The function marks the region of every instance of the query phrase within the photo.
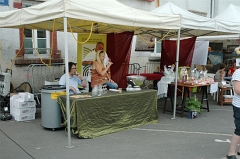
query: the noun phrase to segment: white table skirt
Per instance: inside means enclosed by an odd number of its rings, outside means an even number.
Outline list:
[[[158,98],[159,98],[167,97],[168,87],[168,83],[169,85],[172,81],[173,83],[175,78],[173,77],[169,77],[163,76],[159,82],[157,83],[158,89]]]

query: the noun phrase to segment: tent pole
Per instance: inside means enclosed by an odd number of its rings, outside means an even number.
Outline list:
[[[64,41],[65,47],[64,45],[65,49],[65,65],[66,81],[66,99],[67,115],[67,121],[68,137],[68,146],[65,147],[70,148],[74,147],[72,146],[71,145],[71,140],[70,123],[70,112],[69,91],[69,81],[68,74],[69,70],[68,65],[68,47],[67,30],[67,17],[64,17]]]
[[[173,113],[173,117],[170,119],[175,119],[176,113],[176,107],[177,91],[177,84],[178,80],[177,82],[178,77],[178,73],[179,61],[179,56],[180,40],[180,29],[178,30],[177,45],[176,57],[176,61],[175,66],[176,64],[175,71],[175,82],[174,97],[174,104]]]

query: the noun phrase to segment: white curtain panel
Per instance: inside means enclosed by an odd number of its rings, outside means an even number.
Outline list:
[[[195,64],[202,65],[206,65],[207,61],[208,53],[209,41],[196,41],[195,43],[195,47],[192,60],[192,67]]]

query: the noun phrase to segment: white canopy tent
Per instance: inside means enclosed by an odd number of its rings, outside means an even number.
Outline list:
[[[221,11],[221,13],[215,17],[217,29],[221,30],[224,29],[228,29],[232,31],[233,32],[240,33],[240,18],[239,20],[240,14],[240,7],[230,4],[225,10]]]
[[[240,12],[239,7],[231,5],[230,5],[226,11],[227,12],[223,12],[218,16],[213,19],[201,16],[193,13],[187,10],[181,8],[170,2],[167,3],[151,11],[152,12],[161,14],[176,15],[181,15],[181,37],[202,36],[212,36],[235,33],[239,33],[240,31],[240,24],[239,26],[240,20],[236,18],[239,17]],[[227,19],[232,16],[231,20],[227,20]],[[228,23],[229,21],[233,23]],[[233,16],[231,15],[236,14]]]
[[[162,14],[160,15],[132,8],[125,5],[115,0],[106,0],[102,1],[92,0],[90,4],[89,1],[85,0],[78,1],[70,0],[49,0],[45,2],[31,7],[11,11],[1,12],[0,19],[0,27],[11,28],[43,29],[48,30],[52,30],[53,26],[53,22],[56,31],[64,31],[63,23],[64,23],[63,17],[68,17],[68,22],[72,28],[72,31],[78,33],[90,31],[92,22],[94,23],[93,30],[94,33],[110,33],[114,32],[116,33],[125,31],[146,30],[173,29],[180,29],[180,15],[170,15]]]
[[[161,14],[176,15],[181,15],[181,36],[200,36],[204,34],[213,33],[211,32],[216,31],[215,24],[215,20],[210,18],[205,17],[198,15],[186,10],[181,8],[170,2],[169,2],[151,11],[152,12]]]
[[[235,22],[234,22],[230,24],[222,23],[216,19],[213,19],[197,15],[179,7],[170,2],[167,3],[151,11],[152,12],[161,14],[176,15],[181,15],[182,20],[181,21],[181,37],[185,37],[200,36],[209,35],[213,36],[214,35],[218,35],[234,33],[238,33],[240,32],[240,28],[237,28],[236,24],[240,24]],[[176,108],[177,88],[177,82],[175,79],[175,85],[174,102],[174,106],[173,119],[175,118],[176,112]],[[179,56],[178,54],[176,57],[176,70],[178,70],[178,66]],[[177,79],[177,73],[174,78]],[[220,26],[221,23],[221,28]]]
[[[77,0],[50,0],[41,4],[27,8],[5,12],[1,12],[0,17],[0,28],[15,28],[38,29],[60,31],[64,31],[65,39],[65,69],[68,70],[68,47],[67,32],[71,30],[76,33],[90,33],[92,24],[93,24],[92,31],[94,33],[117,33],[127,31],[133,31],[138,32],[150,30],[167,30],[172,29],[176,30],[180,33],[180,15],[173,15],[157,14],[143,11],[126,6],[115,0],[106,0],[102,1],[96,0],[91,0],[91,4],[88,0],[75,1]],[[67,77],[66,83],[67,101],[66,99],[68,127],[68,147],[71,148],[70,120],[69,97],[69,80]],[[177,54],[179,54],[179,45],[178,47]],[[178,34],[178,41],[181,35]]]
[[[224,40],[228,40],[239,39],[239,34],[230,34],[228,35],[224,35],[210,36],[201,36],[197,37],[197,39],[195,40],[202,41],[206,41],[204,40],[211,41]],[[189,38],[191,37],[182,37],[184,38],[180,38],[180,40]],[[169,38],[172,40],[176,40],[176,38]]]

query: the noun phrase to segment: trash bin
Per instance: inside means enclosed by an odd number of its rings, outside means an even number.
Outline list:
[[[66,94],[66,87],[62,85],[45,85],[41,87],[41,110],[42,126],[46,128],[50,128],[54,130],[56,129],[54,128],[58,128],[62,127],[61,125],[62,119],[61,110],[59,105],[56,100],[59,95],[63,95]]]

